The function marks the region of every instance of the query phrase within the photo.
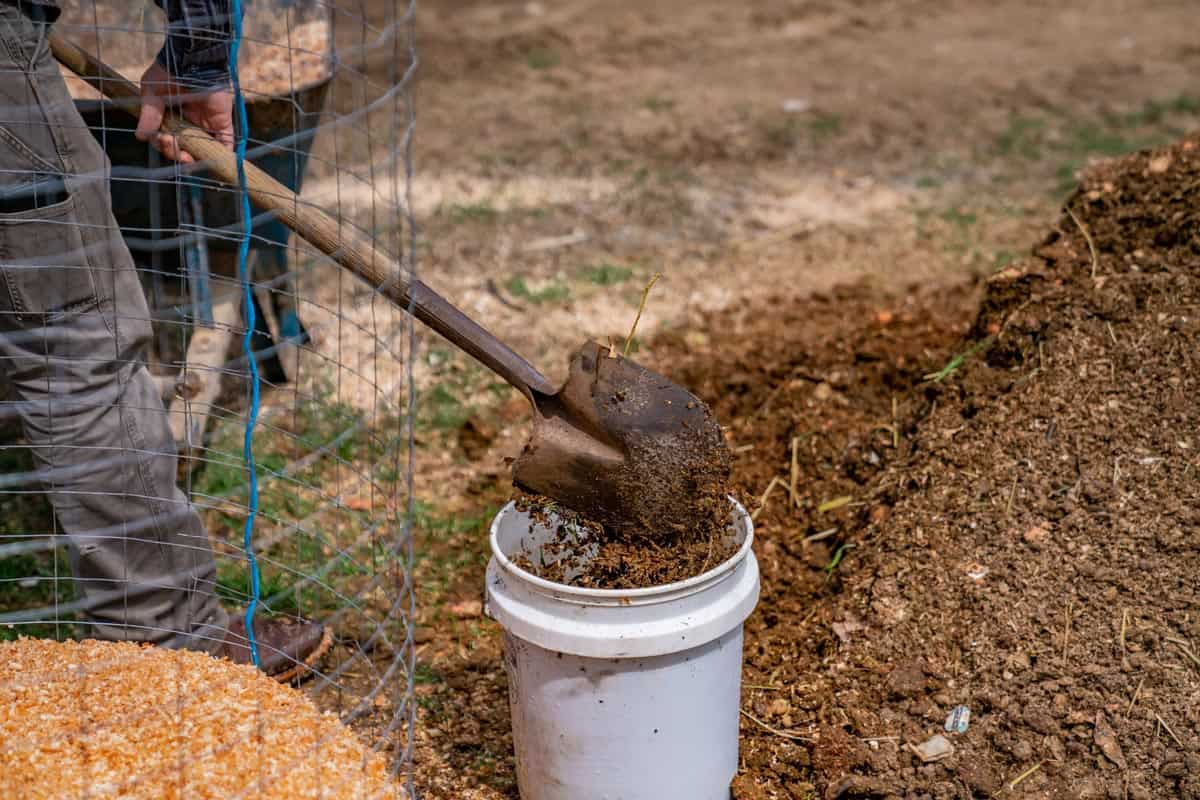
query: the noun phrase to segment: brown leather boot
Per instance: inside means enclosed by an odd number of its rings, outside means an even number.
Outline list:
[[[254,625],[261,671],[281,682],[286,682],[309,671],[332,645],[332,632],[322,624],[309,621],[293,622],[256,616]],[[231,620],[223,643],[213,656],[229,659],[232,663],[253,664],[243,616],[238,616]]]

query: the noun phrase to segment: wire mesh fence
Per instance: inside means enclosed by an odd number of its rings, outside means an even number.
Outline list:
[[[63,744],[66,728],[22,729],[18,700],[65,679],[53,664],[39,672],[13,653],[29,639],[127,641],[233,656],[270,672],[307,675],[300,688],[322,710],[334,712],[400,776],[380,792],[411,793],[414,649],[411,517],[414,337],[410,318],[269,214],[248,205],[244,186],[225,185],[203,167],[170,160],[135,135],[136,114],[53,62],[47,42],[51,30],[137,82],[155,60],[183,74],[159,49],[181,36],[233,51],[235,151],[297,193],[295,202],[320,208],[414,269],[409,197],[415,3],[403,0],[328,3],[317,0],[167,0],[162,7],[114,0],[60,0],[61,14],[36,2],[0,0],[0,418],[0,697],[9,702],[0,729],[17,733],[0,746],[0,782],[40,779],[14,767]],[[153,796],[170,777],[126,774],[108,785],[82,767],[75,784],[65,755],[56,796]],[[59,715],[97,749],[130,719],[82,704]],[[243,694],[230,697],[226,753],[255,740],[260,763],[272,756],[236,717],[264,712]],[[180,709],[200,700],[177,661],[152,693],[163,706]],[[116,665],[133,679],[142,649],[70,664],[73,683]],[[320,765],[342,741],[332,734],[316,736],[295,760]],[[159,753],[202,774],[212,757]],[[229,11],[228,36],[212,18],[194,18],[200,7]],[[173,81],[184,107],[208,89]],[[247,764],[261,776],[289,768]],[[340,796],[331,782],[320,796]]]

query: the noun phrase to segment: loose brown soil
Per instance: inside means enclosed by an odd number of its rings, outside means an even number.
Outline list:
[[[728,495],[707,492],[696,501],[705,506],[705,513],[699,515],[705,524],[682,535],[662,536],[656,532],[631,533],[612,530],[559,506],[547,498],[521,494],[515,498],[518,508],[529,513],[537,522],[554,530],[555,538],[536,553],[523,553],[513,560],[519,567],[548,580],[567,585],[601,589],[636,589],[681,581],[699,575],[723,562],[737,552],[739,545],[728,534]],[[725,514],[717,513],[718,501]]]

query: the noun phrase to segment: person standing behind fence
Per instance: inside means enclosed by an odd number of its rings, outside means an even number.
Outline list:
[[[84,603],[84,621],[94,637],[201,650],[242,663],[251,662],[244,621],[221,607],[215,592],[215,560],[207,532],[195,509],[176,485],[176,451],[159,391],[143,360],[151,335],[148,307],[132,259],[111,211],[107,158],[83,122],[47,45],[47,32],[59,14],[52,0],[0,0],[0,365],[17,399],[5,403],[5,414],[18,414],[69,551],[71,568]],[[228,58],[232,29],[228,0],[158,0],[169,20],[166,43],[142,80],[143,108],[136,135],[171,158],[190,161],[171,138],[157,133],[166,105],[178,103],[187,119],[233,146],[233,111]],[[261,668],[284,680],[312,664],[329,645],[329,633],[319,623],[255,620]]]

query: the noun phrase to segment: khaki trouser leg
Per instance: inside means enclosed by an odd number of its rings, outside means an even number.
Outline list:
[[[215,562],[203,523],[175,483],[176,457],[164,407],[142,357],[151,335],[148,310],[130,255],[119,234],[108,195],[106,157],[82,122],[44,42],[43,26],[7,4],[0,4],[0,365],[13,387],[16,408],[70,551],[72,568],[86,605],[85,617],[94,636],[213,651],[228,620],[214,593]]]

